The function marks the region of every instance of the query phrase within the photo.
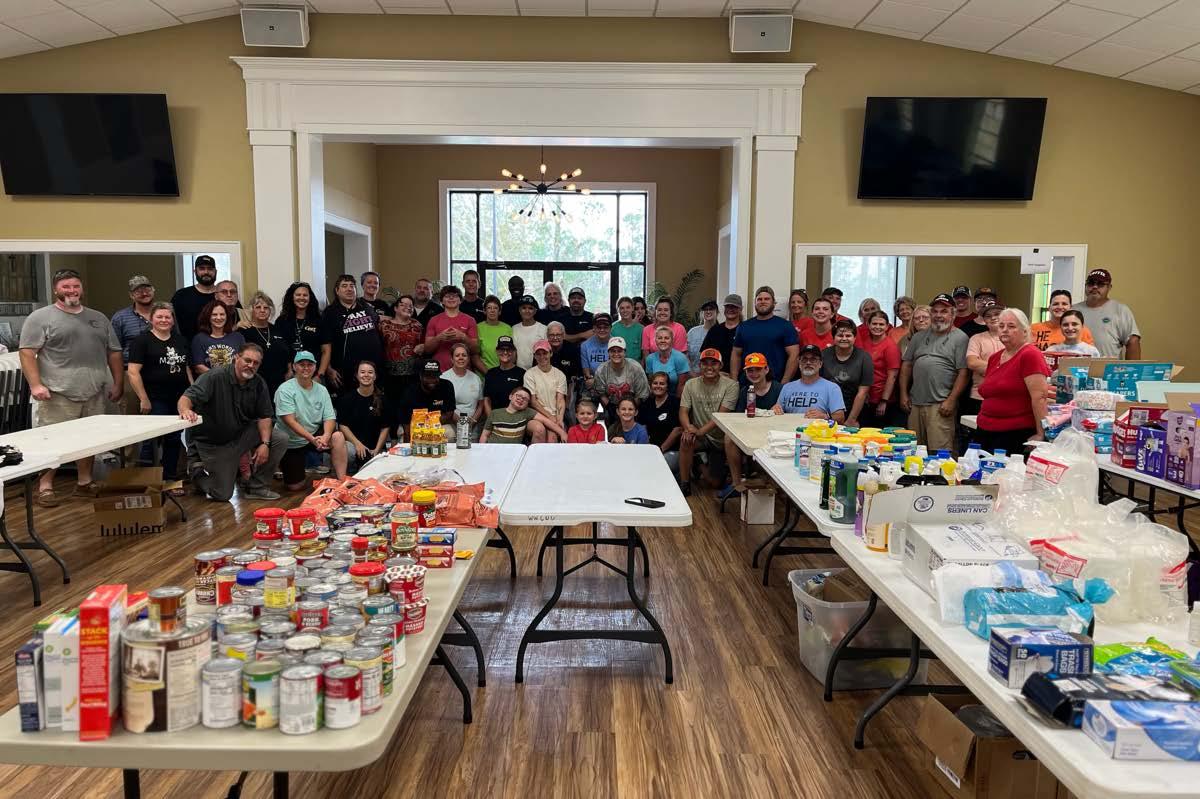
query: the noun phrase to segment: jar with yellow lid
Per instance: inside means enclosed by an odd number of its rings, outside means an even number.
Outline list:
[[[437,526],[436,517],[436,493],[431,490],[420,490],[413,493],[412,498],[413,508],[418,515],[418,528],[431,528]]]

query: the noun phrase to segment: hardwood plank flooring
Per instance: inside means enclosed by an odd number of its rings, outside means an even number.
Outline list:
[[[534,644],[527,652],[525,684],[514,684],[515,655],[523,631],[552,589],[553,577],[536,580],[534,559],[544,531],[533,527],[507,530],[518,552],[519,578],[510,582],[504,553],[488,550],[460,605],[481,639],[487,658],[488,687],[476,689],[474,660],[467,650],[450,650],[474,695],[474,724],[462,725],[459,694],[441,668],[429,669],[386,755],[370,767],[342,773],[292,773],[293,797],[368,796],[586,797],[590,799],[645,797],[840,797],[937,797],[941,792],[924,768],[925,752],[912,736],[920,699],[900,696],[869,726],[866,751],[854,751],[850,741],[857,716],[879,692],[839,693],[829,705],[822,701],[819,683],[802,667],[797,653],[795,604],[786,580],[786,570],[840,565],[835,555],[779,558],[768,589],[748,566],[750,554],[771,528],[744,525],[732,514],[719,515],[712,497],[692,497],[693,528],[641,530],[652,557],[648,604],[667,631],[675,660],[675,684],[664,685],[661,648],[612,640]],[[187,496],[190,523],[173,522],[162,535],[103,539],[92,531],[90,506],[79,499],[35,514],[40,533],[66,560],[74,573],[71,585],[63,585],[56,567],[41,553],[30,554],[42,581],[44,605],[34,609],[26,575],[0,573],[0,706],[6,712],[16,701],[11,653],[28,635],[32,623],[56,607],[77,603],[100,582],[125,582],[139,589],[190,582],[192,552],[248,543],[258,502],[213,503]],[[568,578],[560,608],[548,617],[544,627],[640,625],[628,606],[622,579],[595,565]],[[122,794],[121,771],[0,766],[0,797],[116,797]],[[144,797],[224,797],[236,772],[147,771],[141,776]],[[24,537],[23,499],[15,488],[9,488],[7,518],[15,538]],[[253,773],[243,789],[246,797],[270,797],[270,774]],[[608,547],[611,561],[624,563],[624,552]],[[291,508],[301,500],[298,494],[276,504]],[[573,546],[569,563],[577,562],[585,548]]]

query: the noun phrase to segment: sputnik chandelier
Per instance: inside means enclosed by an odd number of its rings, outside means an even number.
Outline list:
[[[505,188],[494,189],[494,194],[530,195],[531,199],[525,207],[517,211],[513,218],[532,219],[535,214],[542,219],[548,216],[566,219],[568,215],[561,205],[560,195],[569,193],[590,195],[590,189],[578,187],[572,180],[582,175],[583,169],[577,168],[570,173],[564,172],[555,179],[548,179],[543,146],[541,153],[537,183],[519,173],[515,174],[506,168],[501,169],[501,176],[514,181]]]

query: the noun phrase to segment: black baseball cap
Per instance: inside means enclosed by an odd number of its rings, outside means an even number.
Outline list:
[[[568,298],[578,295],[583,297],[587,297],[583,289],[579,287],[574,287],[569,290],[568,294]]]
[[[941,303],[953,306],[954,304],[954,299],[948,293],[939,293],[930,302],[930,306]]]
[[[194,267],[203,266],[207,266],[216,267],[215,259],[212,256],[204,254],[197,257],[194,262]]]
[[[997,297],[996,291],[989,287],[980,287],[975,290],[974,297],[977,299],[981,297],[990,297],[994,299]]]
[[[503,349],[516,349],[512,336],[498,336],[495,347],[496,350]]]
[[[593,317],[593,325],[606,324],[611,326],[612,322],[612,318],[611,315],[605,312],[595,313]]]
[[[718,310],[719,307],[714,298],[706,301],[700,306],[700,310],[708,310],[706,309]]]
[[[962,296],[971,297],[972,295],[968,286],[961,285],[954,288],[953,293],[953,297],[957,297]]]
[[[827,296],[834,295],[840,297],[844,296],[843,291],[836,287],[831,286],[826,288],[822,292],[822,296]]]
[[[802,356],[806,354],[812,354],[821,357],[822,353],[821,348],[813,344],[808,344],[801,348],[799,355]]]
[[[538,305],[537,301],[532,295],[528,295],[528,294],[521,297],[518,303],[518,307],[526,305],[531,305],[536,308]]]
[[[436,360],[428,360],[422,367],[422,372],[426,374],[435,374],[440,376],[442,371],[440,366]]]

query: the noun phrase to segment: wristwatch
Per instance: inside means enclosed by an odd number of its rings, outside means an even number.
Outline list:
[[[269,447],[270,442],[269,440],[265,440],[260,442],[260,445]]]

